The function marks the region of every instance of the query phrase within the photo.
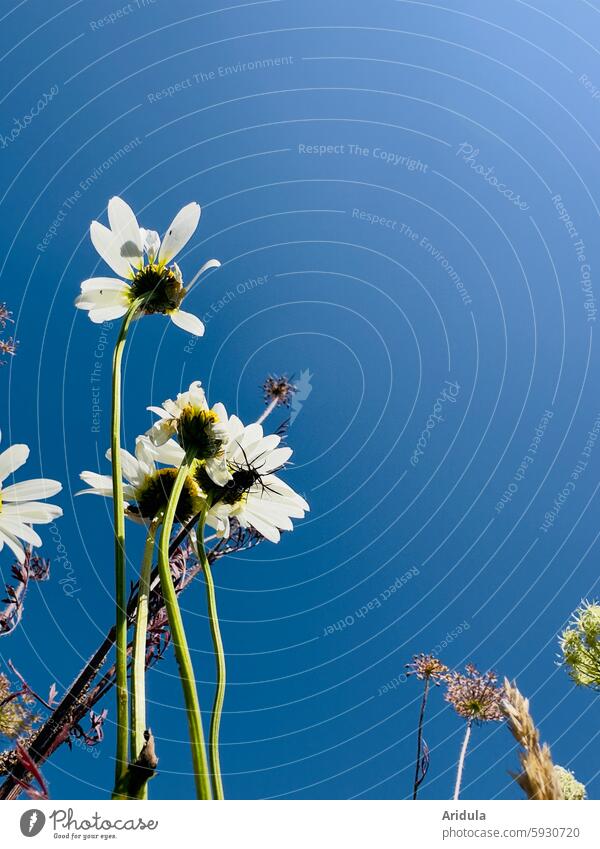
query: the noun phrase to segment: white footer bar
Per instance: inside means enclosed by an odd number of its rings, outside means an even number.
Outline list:
[[[367,846],[404,847],[515,847],[553,846],[580,849],[599,848],[599,802],[479,802],[457,803],[438,801],[236,801],[208,804],[185,801],[116,802],[104,801],[0,802],[0,822],[1,846],[11,847],[28,845],[33,848],[71,844],[159,847],[170,849],[204,846],[214,849],[236,845],[260,849],[328,849],[332,847],[363,849]]]

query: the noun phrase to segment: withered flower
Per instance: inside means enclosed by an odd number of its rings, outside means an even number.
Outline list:
[[[490,721],[501,721],[504,717],[502,709],[502,703],[504,692],[502,687],[497,684],[497,677],[494,672],[480,673],[473,664],[468,664],[465,668],[465,673],[454,672],[447,676],[447,690],[444,697],[452,706],[458,715],[466,719],[466,730],[458,761],[454,800],[459,798],[465,759],[473,723],[479,724]]]
[[[413,799],[416,800],[419,787],[426,775],[429,765],[429,749],[423,738],[423,730],[425,710],[431,681],[438,686],[448,673],[448,667],[433,655],[421,653],[413,656],[411,663],[406,664],[407,676],[415,675],[419,679],[425,681],[421,702],[417,738],[417,749],[414,782],[413,787]]]

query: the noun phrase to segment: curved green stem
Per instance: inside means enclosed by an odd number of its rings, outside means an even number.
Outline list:
[[[121,365],[123,352],[129,327],[139,304],[139,300],[135,300],[124,317],[118,336],[113,356],[111,434],[111,450],[115,545],[115,589],[116,611],[116,693],[117,697],[116,716],[117,735],[115,773],[115,787],[112,797],[123,798],[117,789],[124,778],[127,770],[129,737],[128,728],[127,640],[127,597],[125,555],[125,521],[120,446],[121,412]]]
[[[216,687],[209,732],[209,747],[211,771],[215,798],[223,801],[224,796],[219,753],[219,732],[226,685],[226,667],[224,650],[220,630],[217,610],[215,588],[211,570],[204,544],[204,534],[207,505],[202,512],[198,525],[197,536],[197,550],[206,583],[208,612],[216,665]]]
[[[154,547],[157,531],[162,519],[162,514],[153,520],[148,528],[139,580],[138,598],[132,655],[131,694],[131,739],[130,756],[132,763],[137,762],[146,741],[144,734],[147,727],[145,682],[146,650],[151,571]],[[147,783],[140,790],[139,799],[148,799]]]
[[[179,469],[170,497],[165,516],[159,544],[159,553],[158,562],[161,587],[167,613],[184,695],[191,744],[197,799],[211,799],[211,792],[199,701],[188,643],[186,638],[180,609],[171,574],[169,562],[169,541],[177,504],[193,457],[187,454]]]

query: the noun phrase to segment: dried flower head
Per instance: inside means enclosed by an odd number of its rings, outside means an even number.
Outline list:
[[[31,731],[39,721],[39,717],[31,711],[31,706],[35,701],[32,696],[20,691],[13,691],[9,680],[6,675],[0,672],[0,737],[10,740],[14,740],[18,737]]]
[[[585,785],[578,781],[575,777],[573,772],[562,767],[556,764],[554,771],[561,789],[564,800],[584,800],[588,797]]]
[[[406,664],[407,676],[415,675],[419,679],[432,681],[438,686],[448,673],[448,667],[432,654],[427,654],[421,653],[417,655],[414,655],[412,661],[408,664]]]
[[[560,647],[564,664],[568,667],[569,675],[577,685],[600,689],[600,604],[596,602],[591,602],[584,601],[575,611],[567,629],[563,632],[560,638]]]
[[[473,664],[468,664],[465,669],[465,674],[454,672],[447,676],[447,690],[444,698],[451,704],[458,715],[472,721],[479,723],[490,721],[500,721],[504,718],[501,707],[503,695],[503,688],[497,684],[497,677],[494,672],[480,673]]]
[[[12,323],[12,312],[8,310],[5,302],[0,305],[0,328],[5,328],[7,323],[10,322]]]
[[[270,375],[263,385],[263,390],[265,403],[269,404],[275,401],[276,405],[289,406],[293,395],[296,391],[296,387],[286,375],[278,376]]]

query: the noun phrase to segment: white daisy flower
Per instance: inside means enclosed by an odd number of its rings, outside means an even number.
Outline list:
[[[63,515],[62,509],[54,505],[43,503],[38,500],[54,496],[63,489],[61,483],[50,479],[35,479],[4,486],[4,482],[27,461],[30,452],[28,446],[23,444],[16,444],[0,453],[0,551],[6,543],[21,564],[25,561],[25,552],[23,543],[38,547],[42,545],[42,540],[32,528],[31,524],[48,524]]]
[[[279,542],[281,530],[293,531],[292,518],[302,518],[309,509],[307,502],[275,474],[290,458],[293,449],[286,447],[278,447],[282,437],[276,435],[264,435],[262,427],[258,422],[245,427],[238,417],[232,416],[228,419],[229,439],[226,450],[226,460],[232,479],[223,486],[217,488],[201,467],[196,470],[196,479],[212,504],[206,518],[208,524],[222,536],[230,536],[230,518],[235,518],[242,527],[252,527],[268,540],[275,543]]]
[[[155,446],[164,446],[170,439],[169,455],[176,466],[182,464],[186,449],[193,450],[196,460],[203,462],[207,473],[217,485],[222,486],[232,478],[226,461],[226,449],[229,432],[229,421],[225,407],[220,402],[210,409],[200,381],[193,381],[188,391],[178,394],[175,400],[167,399],[161,407],[147,408],[159,416],[159,420],[150,428],[147,435]],[[171,440],[175,435],[178,439],[178,444]]]
[[[144,435],[136,439],[135,456],[123,448],[120,452],[123,476],[123,489],[125,516],[138,523],[149,524],[161,510],[165,510],[178,472],[178,468],[157,468],[156,463],[168,463],[169,452],[173,449],[170,445],[160,448],[154,447]],[[193,477],[187,476],[177,509],[177,519],[183,521],[189,519],[201,509],[200,489]],[[91,494],[113,498],[112,475],[104,475],[89,471],[83,471],[79,477],[90,487],[76,493],[76,495]],[[106,453],[107,460],[112,458],[110,448]]]
[[[171,263],[175,256],[187,243],[197,228],[201,212],[198,203],[191,203],[182,208],[172,222],[161,242],[157,232],[140,228],[132,209],[120,197],[113,197],[108,204],[109,229],[97,221],[91,223],[90,234],[94,247],[109,266],[121,279],[106,277],[90,278],[81,283],[81,293],[75,301],[76,307],[87,311],[91,320],[97,324],[123,317],[135,299],[144,298],[139,313],[146,314],[159,313],[169,315],[174,324],[193,335],[203,336],[204,326],[198,317],[180,309],[181,302],[201,274],[210,268],[220,267],[220,262],[214,258],[203,265],[187,289],[183,285],[182,275],[176,263]]]

